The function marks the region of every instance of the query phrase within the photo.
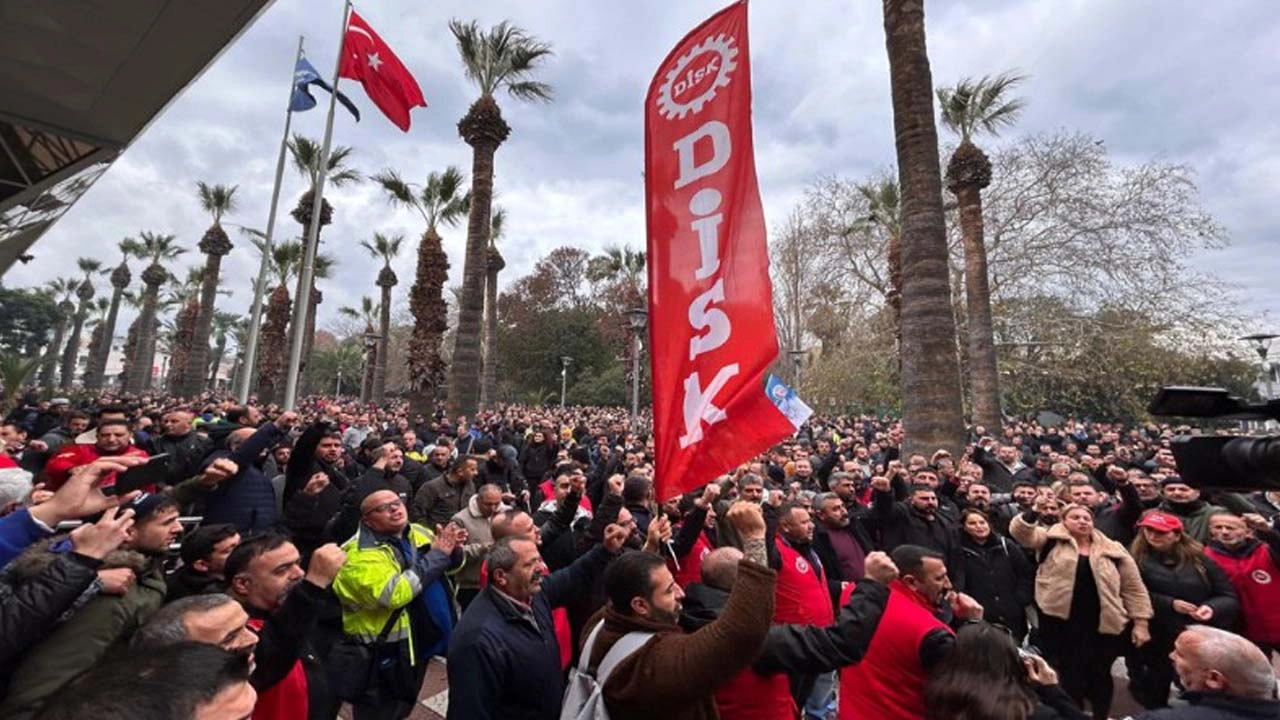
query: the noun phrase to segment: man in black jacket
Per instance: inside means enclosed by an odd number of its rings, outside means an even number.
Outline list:
[[[228,562],[229,594],[240,602],[249,616],[248,625],[260,634],[252,682],[259,695],[254,717],[269,718],[296,717],[296,708],[305,707],[310,720],[327,720],[334,717],[338,702],[330,691],[325,660],[328,649],[316,643],[318,620],[323,613],[328,589],[346,560],[346,554],[335,544],[326,544],[313,551],[305,575],[299,564],[300,556],[297,548],[281,535],[265,535],[247,541],[237,548]]]
[[[874,547],[871,538],[860,517],[851,517],[843,501],[835,493],[822,493],[814,498],[813,507],[816,523],[812,546],[821,561],[829,580],[839,582],[859,581],[865,574],[865,559]],[[833,601],[838,608],[838,595]]]
[[[325,527],[341,507],[344,492],[352,483],[357,471],[353,463],[347,464],[338,427],[322,420],[314,423],[302,433],[295,445],[286,469],[286,481],[283,496],[285,526],[292,532],[294,542],[305,559],[311,551],[325,541]]]
[[[225,590],[224,568],[231,553],[239,544],[241,537],[235,526],[230,524],[201,525],[183,539],[180,554],[183,564],[179,569],[166,577],[166,604],[189,596]]]
[[[1223,630],[1194,624],[1177,637],[1172,657],[1180,682],[1186,691],[1184,696],[1189,706],[1159,709],[1137,716],[1136,720],[1260,720],[1280,717],[1280,701],[1276,700],[1276,677],[1271,664],[1261,650],[1248,640]]]
[[[907,501],[895,502],[889,479],[884,477],[872,478],[873,498],[872,506],[866,521],[878,530],[882,548],[889,553],[901,545],[915,545],[931,549],[945,557],[946,565],[958,574],[963,566],[961,561],[956,526],[938,511],[938,499],[935,490],[927,485],[918,484],[910,487]]]
[[[207,456],[214,450],[213,442],[207,437],[194,432],[192,428],[193,414],[185,409],[174,409],[162,416],[163,435],[153,436],[145,448],[152,455],[168,454],[164,459],[168,477],[167,484],[174,485],[198,473],[201,469]]]

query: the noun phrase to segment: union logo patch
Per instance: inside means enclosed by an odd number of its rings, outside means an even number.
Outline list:
[[[810,568],[809,564],[801,557],[797,557],[795,563],[795,567],[798,572],[802,573],[808,573]]]
[[[1269,584],[1272,580],[1270,574],[1263,570],[1259,569],[1252,572],[1251,575],[1252,579],[1257,583],[1263,585]]]

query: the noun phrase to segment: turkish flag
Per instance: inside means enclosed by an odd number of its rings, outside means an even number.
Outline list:
[[[339,76],[361,82],[370,100],[401,130],[407,132],[410,127],[410,108],[427,105],[419,85],[392,50],[356,12],[352,9],[344,38]]]
[[[765,391],[765,376],[778,351],[773,312],[765,227],[753,156],[746,0],[718,12],[684,38],[663,61],[653,79],[645,103],[646,160],[645,164],[650,326],[656,460],[655,491],[660,502],[704,484],[794,433],[797,425]],[[807,415],[793,413],[801,423]]]

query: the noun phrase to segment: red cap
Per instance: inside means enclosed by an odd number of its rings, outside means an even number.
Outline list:
[[[1147,514],[1137,523],[1136,527],[1145,527],[1164,532],[1183,532],[1183,523],[1174,515],[1162,512],[1155,511]]]

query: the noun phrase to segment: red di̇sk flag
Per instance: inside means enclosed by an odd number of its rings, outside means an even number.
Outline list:
[[[656,474],[656,494],[660,502],[710,481],[791,434],[798,427],[765,393],[765,376],[778,351],[773,314],[766,234],[753,156],[746,0],[725,8],[686,36],[665,59],[650,85],[645,105],[646,191]]]
[[[356,12],[352,9],[344,37],[339,77],[360,81],[371,101],[401,130],[407,132],[410,127],[410,108],[427,105],[419,85],[392,50]]]

